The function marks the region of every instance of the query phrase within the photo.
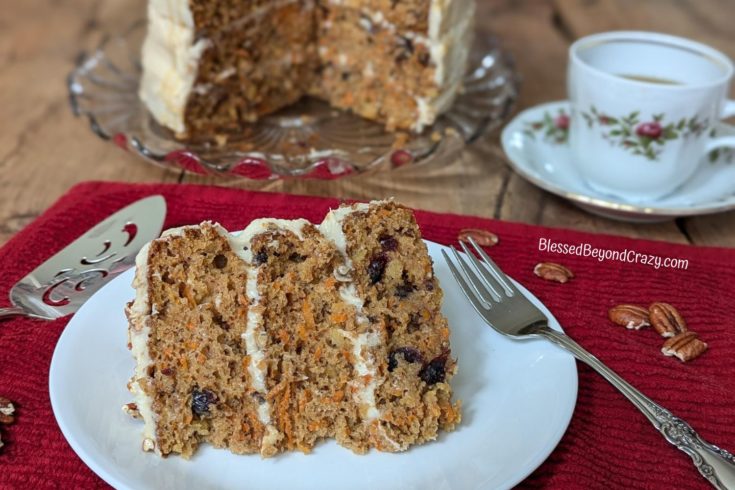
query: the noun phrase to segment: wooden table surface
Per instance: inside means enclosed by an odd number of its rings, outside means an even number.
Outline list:
[[[405,168],[392,172],[332,181],[277,181],[243,184],[158,169],[92,134],[85,120],[75,119],[69,108],[65,80],[80,52],[94,48],[106,32],[119,32],[145,14],[144,0],[0,0],[0,245],[30,222],[71,186],[83,180],[109,180],[139,182],[204,182],[266,190],[361,199],[393,196],[411,206],[438,211],[469,214],[537,224],[693,244],[735,247],[735,211],[650,225],[639,225],[617,222],[587,214],[561,199],[535,188],[511,171],[499,146],[497,130],[469,147],[451,165]],[[482,29],[497,34],[514,57],[523,80],[516,111],[546,101],[564,99],[567,46],[577,38],[595,32],[619,29],[653,30],[690,37],[709,44],[735,58],[734,0],[502,0],[479,0],[478,21]]]

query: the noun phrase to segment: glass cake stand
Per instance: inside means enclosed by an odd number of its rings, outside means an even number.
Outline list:
[[[346,112],[334,109],[324,102],[308,98],[246,127],[242,133],[230,136],[225,144],[183,142],[175,139],[172,132],[156,123],[137,96],[141,74],[140,53],[146,29],[146,21],[138,21],[121,35],[106,38],[93,53],[81,57],[67,79],[70,101],[74,115],[86,117],[94,134],[138,155],[153,164],[200,174],[244,179],[274,179],[287,177],[333,179],[373,170],[425,164],[440,155],[446,159],[484,133],[499,126],[510,112],[517,96],[518,79],[510,57],[492,36],[478,34],[470,56],[470,66],[464,82],[464,89],[451,109],[432,126],[419,135],[386,132],[381,125]]]

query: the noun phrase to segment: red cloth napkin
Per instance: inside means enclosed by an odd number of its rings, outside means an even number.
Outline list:
[[[706,440],[735,451],[735,362],[735,250],[686,246],[554,229],[468,217],[418,211],[417,216],[425,238],[444,244],[456,243],[458,232],[465,228],[489,229],[501,240],[490,252],[500,266],[538,296],[552,311],[571,336],[635,386],[692,424]],[[520,486],[570,489],[613,488],[709,488],[687,457],[666,443],[637,410],[597,374],[579,363],[579,397],[569,430],[548,460]],[[287,218],[303,217],[318,222],[338,200],[251,192],[222,188],[180,185],[137,185],[106,183],[86,183],[75,187],[50,209],[0,249],[0,289],[7,292],[13,284],[47,258],[113,212],[142,197],[154,194],[164,194],[168,205],[167,228],[212,219],[233,230],[243,228],[254,218],[268,216]],[[106,486],[75,454],[61,434],[51,410],[48,392],[48,374],[53,348],[68,319],[49,322],[19,318],[0,323],[0,394],[16,402],[18,415],[15,425],[0,428],[6,446],[0,451],[0,488],[87,488]],[[660,354],[662,339],[651,330],[629,331],[608,321],[607,310],[618,303],[648,304],[662,300],[676,305],[693,329],[711,346],[709,351],[688,365]],[[687,270],[678,270],[539,251],[540,239],[689,260]],[[547,282],[533,275],[534,265],[540,261],[556,261],[570,267],[577,276],[567,284]]]

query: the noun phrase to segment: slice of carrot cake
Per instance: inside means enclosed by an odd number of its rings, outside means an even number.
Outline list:
[[[265,457],[293,449],[308,453],[319,440],[330,438],[360,454],[372,449],[395,452],[436,438],[440,430],[451,430],[460,420],[459,403],[452,403],[449,381],[457,367],[449,352],[449,329],[440,309],[442,294],[411,210],[389,201],[342,207],[331,212],[319,227],[304,220],[258,219],[242,232],[232,236],[217,224],[205,223],[168,232],[139,253],[135,278],[136,298],[128,307],[130,345],[137,365],[129,387],[136,397],[137,412],[145,422],[143,448],[164,455],[177,452],[188,458],[203,441],[239,453],[259,453]]]

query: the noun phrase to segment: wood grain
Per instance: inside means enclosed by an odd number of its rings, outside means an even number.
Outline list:
[[[0,0],[0,155],[0,244],[5,242],[75,183],[89,179],[126,181],[211,183],[227,186],[355,199],[366,199],[393,196],[411,206],[442,212],[469,214],[523,222],[684,243],[735,246],[735,212],[654,225],[633,225],[593,216],[556,197],[533,187],[510,170],[499,146],[497,132],[481,139],[445,164],[403,169],[335,181],[314,181],[236,182],[186,175],[153,167],[93,135],[83,120],[75,119],[68,107],[65,78],[81,51],[93,49],[105,34],[120,31],[145,14],[145,0]],[[735,32],[730,24],[735,10],[735,2],[724,0],[639,2],[632,0],[610,1],[479,0],[478,22],[483,31],[497,34],[512,54],[523,80],[517,111],[545,101],[564,99],[566,54],[569,43],[578,36],[602,30],[628,28],[665,31],[697,38],[735,56]]]

